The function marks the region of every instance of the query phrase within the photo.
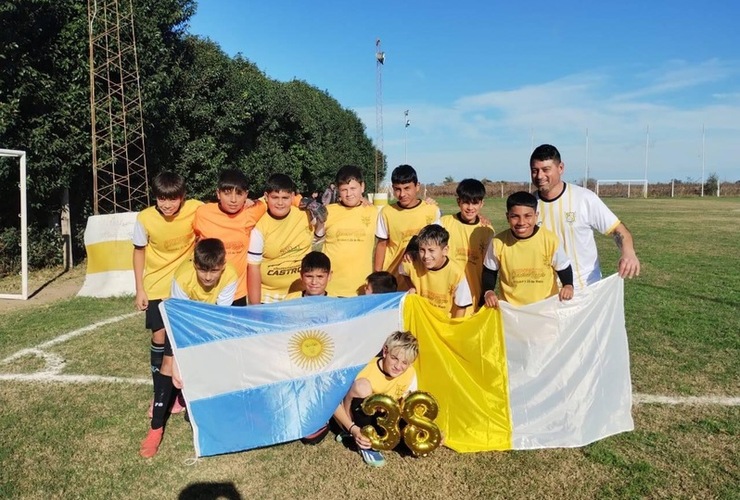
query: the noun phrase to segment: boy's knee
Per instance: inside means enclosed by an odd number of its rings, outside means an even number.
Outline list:
[[[161,329],[152,332],[152,341],[155,343],[159,344],[163,344],[165,340],[165,337],[166,333],[165,329]]]
[[[355,397],[364,398],[372,395],[372,388],[371,384],[369,380],[365,378],[361,378],[354,381],[350,390],[350,396]]]

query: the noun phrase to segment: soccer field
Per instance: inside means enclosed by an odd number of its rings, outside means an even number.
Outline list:
[[[217,491],[227,498],[381,498],[393,496],[408,498],[544,498],[685,497],[737,498],[740,487],[740,285],[740,199],[606,199],[632,232],[642,265],[641,276],[625,283],[625,306],[635,404],[635,430],[582,448],[461,454],[443,448],[422,459],[387,453],[388,464],[382,469],[367,468],[358,455],[329,438],[314,448],[295,442],[252,451],[194,461],[190,426],[177,414],[170,419],[160,452],[149,461],[138,456],[138,446],[148,427],[146,412],[151,392],[148,359],[149,336],[130,298],[98,300],[79,298],[0,312],[0,498],[214,498]],[[604,274],[613,273],[619,254],[611,238],[597,236]],[[505,228],[503,199],[490,199],[483,210],[498,230]],[[440,205],[446,214],[455,210],[454,199],[441,199]]]

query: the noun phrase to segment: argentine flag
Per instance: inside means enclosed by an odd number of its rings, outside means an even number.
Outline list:
[[[325,425],[349,389],[357,374],[380,350],[388,335],[402,328],[400,304],[404,294],[395,293],[346,298],[315,297],[250,307],[222,307],[186,300],[168,299],[160,307],[180,370],[194,434],[195,453],[199,457],[226,453],[270,445],[297,439],[313,433]]]
[[[484,308],[469,319],[450,319],[418,295],[387,294],[338,299],[317,297],[244,308],[219,307],[190,301],[166,300],[160,306],[180,369],[193,426],[196,455],[201,456],[238,451],[297,439],[312,433],[326,424],[358,373],[379,351],[387,336],[395,330],[410,330],[419,340],[419,355],[415,363],[419,389],[433,394],[440,407],[435,422],[445,435],[445,446],[460,452],[583,446],[594,441],[633,429],[629,353],[623,307],[623,280],[614,275],[578,291],[571,301],[560,302],[557,296],[519,308],[502,302],[500,309]]]

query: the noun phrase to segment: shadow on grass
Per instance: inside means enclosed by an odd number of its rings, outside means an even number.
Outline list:
[[[65,269],[55,276],[48,280],[44,283],[32,293],[28,297],[29,300],[37,295],[48,286],[64,275],[68,273],[71,269]]]
[[[684,296],[699,300],[708,301],[731,307],[740,307],[740,302],[722,298],[713,297],[691,293],[681,292]],[[640,283],[636,285],[642,288],[644,288],[674,293],[676,289],[665,286],[661,286],[644,283]]]
[[[243,498],[236,488],[233,482],[226,483],[216,482],[208,482],[206,483],[193,483],[184,488],[178,496],[178,500],[216,499],[237,500],[242,500]]]

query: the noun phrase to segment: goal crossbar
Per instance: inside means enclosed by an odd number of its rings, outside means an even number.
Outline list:
[[[627,196],[629,199],[631,192],[631,185],[637,185],[642,186],[643,190],[643,196],[647,198],[648,183],[647,179],[614,179],[610,180],[606,179],[597,179],[596,182],[596,194],[599,195],[600,193],[600,186],[603,184],[623,184],[627,186]]]

